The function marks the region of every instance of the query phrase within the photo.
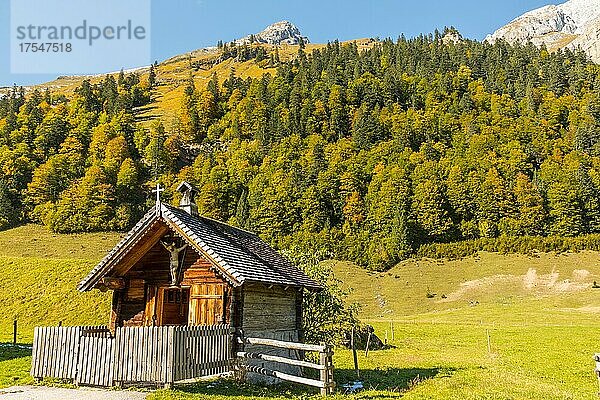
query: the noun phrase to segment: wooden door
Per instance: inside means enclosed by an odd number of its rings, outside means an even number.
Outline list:
[[[210,284],[196,284],[191,286],[189,314],[189,325],[213,325],[226,323],[226,311],[225,306],[226,302],[227,284]]]
[[[155,300],[158,304],[157,311],[157,326],[176,325],[188,325],[189,288],[159,288],[157,296]]]

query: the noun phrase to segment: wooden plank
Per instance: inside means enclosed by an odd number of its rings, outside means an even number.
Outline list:
[[[106,338],[107,344],[106,354],[107,364],[106,375],[104,379],[104,385],[108,387],[113,386],[113,381],[114,365],[113,354],[114,338]]]
[[[195,361],[197,365],[197,376],[205,376],[205,369],[204,365],[206,361],[205,344],[205,338],[204,333],[201,327],[194,327],[196,330],[196,336],[195,349],[196,353],[195,357]]]
[[[90,370],[90,380],[88,383],[98,386],[100,385],[100,377],[103,375],[105,366],[101,356],[103,348],[103,343],[101,339],[94,337],[87,337],[86,340],[88,343],[90,351],[89,354],[90,362],[89,366]]]
[[[162,361],[161,368],[161,376],[160,376],[162,384],[166,384],[168,380],[168,351],[169,342],[168,341],[168,328],[166,329],[161,329],[162,345],[161,350],[161,357]]]
[[[128,377],[127,382],[135,382],[136,378],[136,365],[137,361],[136,344],[137,337],[135,329],[131,327],[127,327],[128,337],[129,341],[128,346],[129,355],[128,370]]]
[[[87,355],[87,350],[85,346],[86,342],[84,337],[81,337],[80,344],[80,350],[79,355],[80,355],[78,363],[78,384],[81,382],[87,382],[87,373],[88,369],[86,364],[87,360],[86,353]]]
[[[77,378],[77,366],[79,355],[80,335],[80,331],[79,327],[71,327],[71,341],[72,351],[71,369],[71,373],[73,381],[76,382]]]
[[[52,373],[51,377],[60,378],[60,370],[58,365],[60,357],[61,351],[59,339],[60,329],[59,327],[52,327],[52,342],[53,348],[51,364],[52,366]]]
[[[79,372],[79,363],[80,351],[81,337],[80,335],[81,331],[81,327],[73,327],[72,336],[73,334],[73,350],[74,348],[73,357],[73,383],[78,386]]]
[[[105,386],[105,379],[107,375],[108,365],[109,367],[107,354],[108,352],[108,341],[111,339],[103,338],[94,338],[95,340],[92,339],[92,342],[95,348],[95,356],[97,365],[101,365],[100,373],[98,374],[96,379],[97,385],[101,386]]]
[[[195,378],[199,376],[198,360],[199,350],[197,346],[197,342],[199,337],[199,330],[195,327],[185,327],[188,332],[187,353],[188,363],[190,368],[191,377]]]
[[[162,339],[163,339],[162,330],[157,329],[157,327],[152,327],[156,340],[153,351],[154,355],[155,362],[153,363],[153,367],[152,371],[153,381],[158,382],[162,382],[161,373],[161,367],[163,363],[162,352],[162,348],[163,344]]]
[[[89,384],[93,384],[94,382],[96,368],[99,366],[95,365],[97,361],[95,355],[95,350],[93,346],[93,342],[92,342],[90,337],[84,337],[85,344],[86,350],[85,355],[87,360],[86,365],[87,375],[87,379],[83,382]]]
[[[36,378],[35,370],[36,364],[36,350],[37,346],[36,339],[38,335],[37,332],[38,328],[34,326],[34,332],[32,346],[32,361],[30,371],[30,375],[35,378]]]
[[[143,347],[144,342],[143,331],[137,328],[131,328],[135,333],[134,347],[135,351],[134,352],[136,356],[135,369],[135,376],[134,380],[137,382],[141,382],[142,372],[142,366],[144,361],[143,352]]]
[[[251,365],[245,366],[249,372],[252,372],[267,376],[275,377],[284,380],[307,385],[320,388],[324,388],[322,381],[306,378],[296,376],[277,371],[270,370],[262,367]]]
[[[172,360],[172,365],[173,371],[172,369],[173,380],[176,381],[181,379],[181,363],[180,354],[178,350],[180,344],[179,335],[177,327],[171,327],[173,335],[172,340],[173,351]]]
[[[131,352],[129,361],[129,374],[128,372],[130,382],[135,382],[136,378],[137,368],[136,369],[137,363],[137,358],[136,345],[137,337],[136,330],[130,327],[126,329],[128,329],[129,335],[129,340],[130,342],[129,347],[129,351]]]
[[[104,368],[99,358],[99,354],[98,344],[95,337],[87,337],[85,338],[87,345],[88,353],[87,355],[88,359],[89,379],[87,383],[97,385],[97,377],[99,368]]]
[[[245,344],[261,345],[297,350],[324,352],[327,347],[323,345],[316,345],[300,343],[289,342],[277,340],[261,338],[247,337],[243,339],[238,338],[238,343]]]
[[[72,329],[68,327],[63,327],[64,337],[63,341],[63,345],[65,349],[65,355],[63,363],[63,367],[64,373],[69,379],[72,379],[70,366],[73,354],[71,342],[71,333]]]
[[[119,365],[121,360],[120,359],[119,348],[120,350],[120,332],[116,329],[114,333],[114,338],[112,354],[112,361],[113,365],[112,374],[112,382],[111,386],[119,385],[120,367]]]
[[[64,374],[66,373],[63,368],[63,365],[67,349],[63,345],[64,334],[64,329],[61,327],[56,327],[56,358],[54,361],[55,374],[58,375],[57,378],[65,378]]]
[[[50,377],[54,377],[54,371],[55,349],[56,347],[54,343],[55,341],[55,334],[54,327],[49,327],[47,332],[48,338],[47,340],[48,346],[46,362],[46,376]]]
[[[46,348],[46,336],[44,327],[40,327],[38,330],[38,338],[37,345],[38,343],[38,348],[36,352],[37,354],[37,371],[38,377],[44,378],[45,374],[44,361],[46,357],[45,346]]]
[[[43,340],[42,365],[43,376],[45,377],[49,376],[50,369],[51,353],[52,349],[50,327],[43,327]]]
[[[120,343],[122,355],[121,368],[122,370],[120,378],[121,382],[126,382],[131,380],[130,375],[129,377],[130,371],[130,365],[131,351],[129,345],[129,328],[122,327],[124,328],[119,328],[121,331],[122,338]]]
[[[122,387],[125,380],[125,368],[126,358],[128,354],[128,351],[125,346],[125,334],[124,329],[120,327],[115,329],[113,345],[113,352],[112,350],[113,357],[112,361],[113,365],[112,374],[112,384],[116,386]]]
[[[155,376],[155,381],[159,383],[164,383],[164,373],[165,361],[164,357],[165,337],[165,331],[163,328],[153,327],[156,332],[158,337],[156,351],[158,361],[156,365]]]
[[[184,342],[182,337],[183,335],[180,327],[176,326],[174,329],[175,337],[174,335],[175,355],[175,360],[174,362],[176,367],[175,372],[175,381],[183,379],[186,379],[185,368],[185,360],[184,353],[182,349]]]
[[[122,378],[121,378],[123,382],[131,381],[131,367],[130,369],[131,360],[130,362],[131,356],[130,343],[129,332],[130,328],[120,328],[122,333],[123,338],[121,345],[122,346],[121,350],[123,355],[124,355],[122,363]]]
[[[105,277],[102,279],[102,283],[107,289],[112,290],[121,290],[125,288],[126,286],[125,280],[121,277]]]
[[[104,364],[100,356],[102,348],[102,342],[98,339],[94,337],[87,337],[86,340],[88,344],[89,352],[88,356],[90,360],[89,364],[90,374],[90,379],[88,383],[98,386],[99,384],[99,375],[103,373],[104,368]]]
[[[212,352],[213,348],[213,337],[210,332],[212,327],[210,326],[203,326],[204,335],[206,344],[203,350],[206,355],[205,368],[205,375],[212,375],[211,364],[213,360],[213,356]],[[207,308],[210,308],[210,303]]]
[[[160,239],[169,229],[165,224],[161,224],[151,230],[144,240],[135,244],[126,254],[114,267],[115,274],[122,276],[126,274]]]
[[[71,327],[70,332],[71,347],[72,351],[72,355],[70,363],[70,374],[74,382],[76,381],[77,377],[77,365],[79,354],[79,344],[80,340],[79,333],[80,331],[78,327]]]
[[[175,359],[174,352],[175,352],[174,345],[174,327],[168,327],[168,334],[167,357],[167,379],[165,384],[172,385],[174,381],[174,372],[173,368]]]
[[[127,353],[127,363],[125,369],[126,377],[125,381],[132,382],[134,378],[133,377],[133,359],[134,355],[132,347],[133,345],[133,334],[131,328],[123,328],[126,333],[126,340],[127,340],[125,349]]]
[[[189,365],[187,357],[187,351],[186,347],[187,345],[186,341],[187,331],[181,327],[177,327],[176,330],[179,333],[178,337],[179,343],[178,341],[177,347],[179,354],[179,363],[181,370],[181,375],[182,379],[188,379],[189,375]]]
[[[32,345],[32,363],[30,373],[32,377],[37,378],[43,378],[39,374],[39,353],[40,347],[38,342],[39,340],[39,327],[34,327],[34,337]]]
[[[151,330],[146,327],[141,327],[144,333],[146,340],[145,350],[144,357],[143,374],[143,378],[144,382],[152,382],[152,363],[153,365],[152,357],[152,353],[154,342],[154,338]]]
[[[56,327],[56,333],[57,339],[56,337],[57,350],[55,362],[55,371],[56,375],[62,375],[56,378],[62,378],[65,376],[61,376],[67,371],[64,371],[64,366],[63,366],[66,350],[63,343],[63,338],[64,340],[63,333],[64,331],[62,327]]]
[[[53,349],[52,340],[52,331],[51,327],[45,327],[45,333],[44,331],[45,338],[44,343],[45,341],[44,362],[43,368],[44,370],[44,377],[50,377],[52,368],[51,364],[52,362],[52,353]]]
[[[235,356],[248,359],[258,359],[275,362],[302,367],[312,368],[319,370],[325,370],[327,366],[323,365],[309,362],[288,358],[283,357],[251,352],[237,352]]]
[[[214,325],[210,327],[211,333],[210,350],[213,366],[211,371],[211,375],[216,374],[218,370],[214,363],[218,360],[218,350],[217,343],[218,335],[217,337],[218,331],[218,326]],[[220,308],[219,310],[215,310],[215,318],[221,314]],[[215,305],[218,307],[218,304]]]
[[[69,344],[70,350],[69,365],[68,364],[69,371],[69,375],[74,382],[76,380],[77,370],[78,351],[79,343],[79,331],[77,327],[69,327]]]
[[[218,325],[213,328],[215,328],[214,345],[214,353],[215,361],[222,361],[221,352],[221,346],[220,348],[221,342],[221,325]],[[215,371],[214,369],[215,374],[218,374],[220,370],[220,367],[215,367]],[[222,311],[221,309],[221,313],[222,315]]]
[[[147,333],[144,328],[135,328],[139,335],[139,339],[137,344],[138,352],[138,366],[136,380],[138,382],[143,382],[145,378],[145,370],[146,366],[145,366],[147,354]]]

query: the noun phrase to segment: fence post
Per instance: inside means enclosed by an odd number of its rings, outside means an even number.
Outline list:
[[[333,375],[333,364],[332,360],[333,352],[331,347],[322,343],[325,347],[323,351],[320,354],[320,363],[324,368],[320,372],[320,379],[323,383],[323,387],[321,390],[321,395],[328,395],[333,393],[334,378]]]
[[[17,332],[18,324],[17,320],[14,320],[13,325],[13,344],[16,345],[17,343]]]
[[[360,379],[360,372],[358,363],[357,352],[355,345],[355,337],[354,339],[355,333],[355,328],[353,325],[351,332],[351,348],[353,355],[354,368],[357,376],[357,379]]]
[[[237,352],[241,352],[245,351],[245,345],[244,340],[245,336],[244,332],[242,328],[236,328],[235,333],[233,337],[234,348],[233,353],[235,357],[234,362],[234,378],[239,382],[245,382],[247,377],[246,365],[245,361],[241,358],[237,357]]]
[[[327,369],[329,378],[328,379],[329,389],[329,393],[332,394],[335,388],[334,372],[333,357],[333,349],[329,344],[327,347],[327,357],[328,367]]]
[[[329,394],[329,387],[328,380],[329,376],[328,369],[327,363],[328,365],[327,352],[326,354],[327,349],[326,349],[322,352],[320,352],[320,364],[324,366],[324,368],[320,370],[320,379],[323,383],[323,387],[321,389],[321,395],[325,396]],[[321,343],[322,345],[325,343]]]

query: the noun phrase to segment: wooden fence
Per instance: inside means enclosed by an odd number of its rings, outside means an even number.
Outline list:
[[[34,333],[31,375],[38,380],[47,377],[72,380],[75,384],[108,387],[136,383],[160,384],[170,388],[177,381],[221,374],[231,371],[233,358],[232,350],[233,336],[229,325],[209,326],[129,327],[117,328],[114,335],[105,327],[36,327]],[[276,365],[281,364],[302,368],[310,368],[319,371],[319,379],[313,379],[255,365],[244,365],[247,371],[267,376],[320,388],[323,395],[332,394],[335,387],[333,376],[332,347],[325,345],[315,345],[260,338],[246,337],[237,339],[240,345],[235,355],[240,360],[262,360]],[[320,355],[318,363],[262,352],[243,351],[245,345],[277,348],[305,352],[316,352]]]
[[[78,385],[112,386],[130,383],[149,383],[170,386],[176,381],[214,375],[230,371],[232,335],[228,325],[209,326],[151,327],[131,327],[117,328],[113,337],[105,327],[35,327],[31,375],[37,379],[48,377],[71,380]]]
[[[322,395],[328,395],[334,392],[335,386],[333,375],[333,364],[332,360],[333,352],[332,347],[327,345],[315,345],[261,338],[246,337],[237,339],[240,345],[256,345],[273,347],[306,352],[306,351],[319,352],[319,364],[306,361],[279,356],[254,352],[236,351],[236,356],[241,359],[261,360],[295,366],[303,368],[311,368],[319,371],[319,380],[299,376],[254,365],[245,365],[244,367],[247,371],[267,376],[320,388]]]

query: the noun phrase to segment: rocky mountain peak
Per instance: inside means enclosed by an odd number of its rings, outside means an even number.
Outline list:
[[[531,42],[539,46],[543,44],[552,51],[564,48],[581,48],[596,62],[600,62],[600,0],[571,0],[559,5],[548,5],[528,12],[520,16],[487,37],[486,41],[492,43],[499,39],[514,43],[518,42],[522,43]]]
[[[309,40],[306,36],[302,36],[300,30],[295,25],[288,21],[281,21],[270,25],[261,32],[236,40],[235,43],[239,45],[244,44],[248,44],[252,42],[276,45],[284,44],[297,45],[302,41],[309,44]]]

